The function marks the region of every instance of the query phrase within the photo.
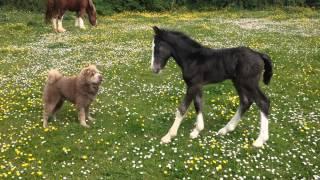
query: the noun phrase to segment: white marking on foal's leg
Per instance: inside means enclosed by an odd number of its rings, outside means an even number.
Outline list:
[[[162,137],[161,142],[161,144],[165,144],[171,142],[171,139],[174,138],[177,134],[177,132],[182,121],[183,120],[183,116],[181,114],[179,110],[177,110],[175,120],[172,126],[166,135]]]
[[[260,112],[261,118],[261,122],[260,133],[256,141],[254,141],[253,146],[258,147],[262,147],[265,142],[269,139],[268,126],[268,120],[266,116],[263,112]]]
[[[79,17],[76,17],[75,22],[75,27],[79,27]]]
[[[57,19],[56,18],[52,18],[51,20],[54,31],[57,31]]]
[[[84,25],[83,19],[80,17],[79,18],[79,27],[82,29],[86,29]]]
[[[194,139],[198,137],[199,133],[204,129],[204,125],[203,114],[200,112],[197,116],[197,120],[195,126],[195,127],[191,133],[190,134],[190,138]]]
[[[240,110],[241,111],[239,107],[236,113],[233,117],[227,124],[227,125],[218,131],[219,136],[220,135],[224,135],[228,133],[229,132],[233,131],[235,129],[241,118],[241,114]]]
[[[153,38],[152,45],[152,51],[151,64],[150,68],[153,69],[154,61],[154,49],[155,45],[154,40]]]
[[[62,23],[62,18],[57,20],[58,21],[57,25],[58,23],[57,31],[59,32],[63,32],[67,31],[63,28]]]

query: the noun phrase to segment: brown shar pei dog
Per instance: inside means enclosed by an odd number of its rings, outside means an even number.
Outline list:
[[[78,75],[70,77],[64,77],[61,73],[54,69],[49,71],[48,75],[48,79],[44,88],[43,97],[44,106],[43,123],[43,127],[46,128],[48,127],[48,119],[51,115],[54,119],[56,113],[62,106],[65,100],[67,100],[76,105],[79,115],[79,120],[81,125],[85,127],[89,127],[86,122],[86,120],[93,120],[89,114],[89,107],[92,102],[95,98],[98,92],[100,85],[102,81],[102,76],[98,70],[95,65],[89,65],[81,70],[81,71]]]

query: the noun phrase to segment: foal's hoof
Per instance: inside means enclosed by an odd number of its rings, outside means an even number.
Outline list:
[[[223,128],[219,130],[217,134],[220,135],[226,135],[228,132],[226,128]]]
[[[197,138],[199,135],[199,131],[195,129],[190,133],[190,138],[193,139]]]
[[[171,137],[167,135],[163,137],[162,138],[160,144],[167,144],[171,142]]]
[[[261,140],[257,140],[253,142],[253,146],[257,148],[259,148],[263,147],[263,146],[265,142],[266,141]]]

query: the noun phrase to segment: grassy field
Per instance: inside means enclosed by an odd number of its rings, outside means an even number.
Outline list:
[[[218,178],[253,179],[316,179],[320,174],[320,12],[308,9],[256,11],[228,11],[172,13],[124,13],[98,18],[98,28],[90,28],[86,20],[87,30],[80,30],[74,27],[74,14],[68,13],[65,18],[64,25],[68,32],[60,34],[53,33],[50,25],[44,24],[43,15],[34,13],[0,9],[0,178],[55,179],[212,179]],[[259,134],[259,114],[255,104],[246,114],[235,131],[223,137],[217,136],[217,131],[225,125],[237,110],[239,100],[230,81],[208,86],[204,90],[204,108],[205,128],[200,137],[194,140],[188,138],[196,117],[192,106],[173,143],[166,145],[160,145],[160,140],[172,124],[175,111],[186,89],[179,69],[171,59],[161,75],[155,75],[150,71],[151,44],[153,36],[152,25],[182,31],[208,47],[217,48],[241,46],[247,46],[270,55],[274,64],[274,75],[269,86],[261,85],[273,103],[270,118],[270,139],[262,149],[253,148],[252,143]],[[96,121],[89,129],[85,129],[78,124],[76,111],[73,105],[66,103],[54,122],[50,122],[48,129],[42,129],[42,91],[48,70],[55,67],[67,75],[77,74],[83,66],[90,63],[97,64],[104,76],[104,82],[92,109]]]

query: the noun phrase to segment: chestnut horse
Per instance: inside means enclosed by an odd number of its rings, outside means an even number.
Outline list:
[[[81,28],[81,29],[85,29],[84,23],[82,19],[86,12],[87,13],[89,18],[89,21],[92,26],[96,26],[96,10],[92,0],[47,0],[46,19],[47,22],[51,21],[53,25],[54,30],[57,32],[63,32],[67,31],[63,28],[62,23],[63,16],[65,12],[65,11],[69,10],[70,11],[76,11],[77,15],[75,23],[75,26],[77,26]]]

